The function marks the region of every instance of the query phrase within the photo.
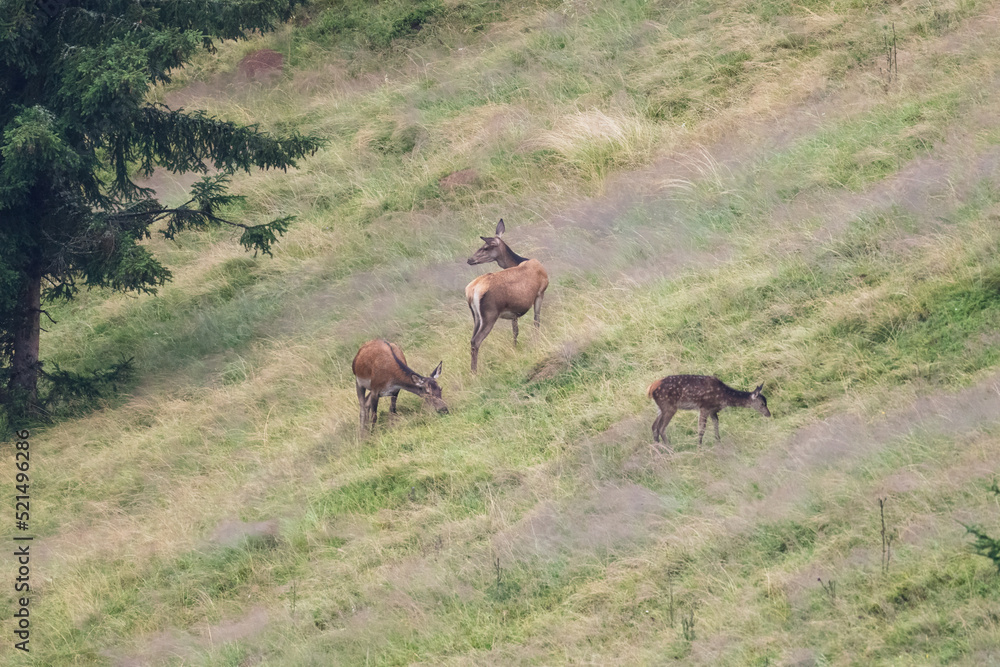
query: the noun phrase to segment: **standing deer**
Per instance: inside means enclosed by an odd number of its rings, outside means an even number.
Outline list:
[[[369,419],[372,429],[377,420],[377,409],[380,396],[391,396],[390,413],[396,413],[396,402],[400,390],[404,389],[424,398],[425,402],[441,413],[448,413],[448,407],[442,399],[441,389],[436,380],[441,374],[443,362],[439,363],[430,376],[424,377],[407,366],[404,354],[398,346],[385,340],[372,340],[362,345],[352,363],[352,370],[356,378],[357,395],[360,406],[360,417],[362,430]]]
[[[527,259],[514,253],[501,238],[505,230],[502,218],[496,227],[495,238],[481,237],[485,243],[467,262],[472,265],[496,261],[503,270],[478,276],[467,285],[465,292],[475,322],[471,342],[471,371],[476,373],[479,348],[494,326],[498,318],[511,319],[515,347],[518,335],[518,319],[534,306],[534,327],[540,327],[540,310],[543,297],[548,285],[548,276],[541,263],[534,259]]]
[[[761,393],[763,385],[759,385],[751,393],[731,388],[715,377],[695,375],[675,375],[663,378],[651,384],[647,390],[647,396],[653,399],[659,408],[659,413],[652,427],[654,443],[670,442],[664,431],[678,409],[700,410],[698,444],[701,446],[708,418],[713,419],[716,441],[720,442],[718,412],[727,407],[740,407],[756,409],[763,417],[770,417],[766,399]],[[654,444],[655,449],[662,450],[662,445]]]

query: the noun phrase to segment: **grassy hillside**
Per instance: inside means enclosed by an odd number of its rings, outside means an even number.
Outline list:
[[[1000,503],[992,492],[1000,445],[1000,5],[984,2],[554,0],[528,3],[476,1],[369,2],[321,1],[284,32],[225,48],[155,94],[167,103],[273,128],[295,128],[328,136],[328,147],[293,172],[242,175],[233,186],[247,201],[231,213],[253,221],[298,216],[271,258],[249,257],[222,231],[149,242],[177,276],[158,296],[123,297],[95,291],[51,311],[58,324],[42,336],[43,358],[64,368],[89,371],[134,356],[138,379],[126,394],[33,431],[33,649],[30,659],[0,643],[5,665],[697,664],[701,665],[1000,664],[1000,576],[992,561],[972,553],[963,522],[1000,537]],[[479,375],[469,373],[471,321],[462,288],[487,269],[464,263],[502,216],[514,251],[541,260],[551,275],[538,332],[524,319],[517,349],[503,320],[480,349]],[[396,341],[420,373],[442,361],[447,416],[430,413],[409,393],[370,435],[361,434],[350,362],[361,343],[377,336]],[[668,426],[673,452],[651,452],[649,382],[674,373],[713,374],[743,390],[763,382],[773,419],[742,409],[721,413],[722,442],[698,446],[696,413],[680,412]],[[236,74],[242,57],[262,47],[283,53],[287,67],[278,77],[247,81]],[[164,177],[155,183],[168,200],[184,191]],[[899,65],[889,73],[885,53],[895,34]],[[0,470],[6,489],[14,484],[9,464]]]

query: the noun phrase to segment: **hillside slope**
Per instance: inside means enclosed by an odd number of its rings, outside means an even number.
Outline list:
[[[52,313],[59,324],[43,337],[43,357],[66,368],[91,369],[134,355],[140,377],[127,396],[33,433],[37,574],[31,663],[4,642],[0,660],[44,665],[615,664],[1000,664],[1000,580],[993,562],[971,553],[963,522],[1000,536],[1000,509],[989,489],[1000,453],[1000,69],[1000,7],[993,3],[570,0],[544,3],[416,3],[429,13],[405,23],[389,1],[380,21],[336,23],[332,13],[364,3],[326,3],[285,33],[230,47],[157,94],[168,103],[262,124],[324,133],[331,145],[294,173],[246,175],[235,182],[247,220],[299,216],[272,258],[248,257],[223,232],[150,242],[177,276],[158,296],[129,298],[94,292]],[[544,263],[551,278],[538,332],[524,319],[517,349],[502,321],[480,349],[479,375],[469,373],[470,319],[463,286],[486,269],[465,262],[503,216],[512,249]],[[428,413],[411,394],[368,437],[359,433],[351,361],[361,343],[377,336],[396,341],[420,373],[442,361],[447,416]],[[651,381],[673,373],[714,374],[741,390],[763,383],[773,419],[736,409],[721,414],[722,442],[696,446],[696,415],[681,411],[670,424],[671,454],[649,450],[655,408],[644,392]],[[239,59],[261,47],[284,54],[285,72],[265,80],[238,80]],[[885,58],[895,32],[899,66],[890,73]],[[357,25],[389,26],[368,35]]]

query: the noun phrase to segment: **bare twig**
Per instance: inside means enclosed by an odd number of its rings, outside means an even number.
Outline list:
[[[683,615],[681,619],[682,625],[682,636],[688,641],[692,641],[696,638],[695,631],[694,607],[692,606],[688,613]]]
[[[896,535],[894,531],[887,531],[884,513],[884,506],[887,498],[879,498],[878,501],[880,510],[881,526],[882,550],[882,569],[883,573],[888,573],[889,565],[891,558],[891,544]]]
[[[824,590],[830,598],[831,603],[835,600],[836,594],[836,582],[832,580],[825,582],[819,577],[818,580]]]
[[[892,33],[891,42],[887,33],[883,34],[885,53],[886,68],[884,71],[880,65],[880,76],[883,88],[887,92],[893,80],[898,80],[898,64],[895,27],[891,23]]]
[[[669,624],[672,629],[674,626],[674,609],[675,611],[672,583],[672,575],[668,574],[668,605]]]

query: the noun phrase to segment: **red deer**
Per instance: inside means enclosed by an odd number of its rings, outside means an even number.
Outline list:
[[[430,376],[425,377],[408,367],[402,350],[396,344],[381,340],[373,340],[362,345],[352,363],[352,370],[356,378],[356,386],[360,409],[361,428],[369,421],[372,429],[377,420],[377,409],[380,396],[391,396],[390,413],[396,413],[396,402],[400,390],[404,389],[424,398],[425,402],[441,413],[448,413],[448,407],[442,399],[441,389],[436,380],[441,374],[443,362],[438,364]]]
[[[515,347],[518,335],[518,319],[534,306],[534,327],[540,327],[540,310],[543,297],[548,285],[548,276],[541,263],[534,259],[527,259],[514,253],[501,238],[505,230],[502,218],[496,228],[496,234],[494,238],[481,237],[485,243],[467,262],[472,265],[496,261],[503,270],[478,276],[466,288],[466,297],[475,322],[471,342],[471,371],[476,373],[479,348],[494,326],[498,318],[511,319]]]
[[[665,429],[678,409],[700,410],[698,444],[701,445],[708,418],[713,419],[716,441],[720,442],[718,412],[727,407],[740,407],[756,409],[763,417],[770,417],[766,399],[761,393],[763,385],[759,385],[751,393],[731,388],[715,377],[694,375],[676,375],[663,378],[651,384],[647,390],[647,396],[653,399],[659,408],[659,413],[652,427],[654,443],[660,443],[662,439],[669,445],[669,439],[665,434]],[[661,450],[661,444],[653,446]]]

